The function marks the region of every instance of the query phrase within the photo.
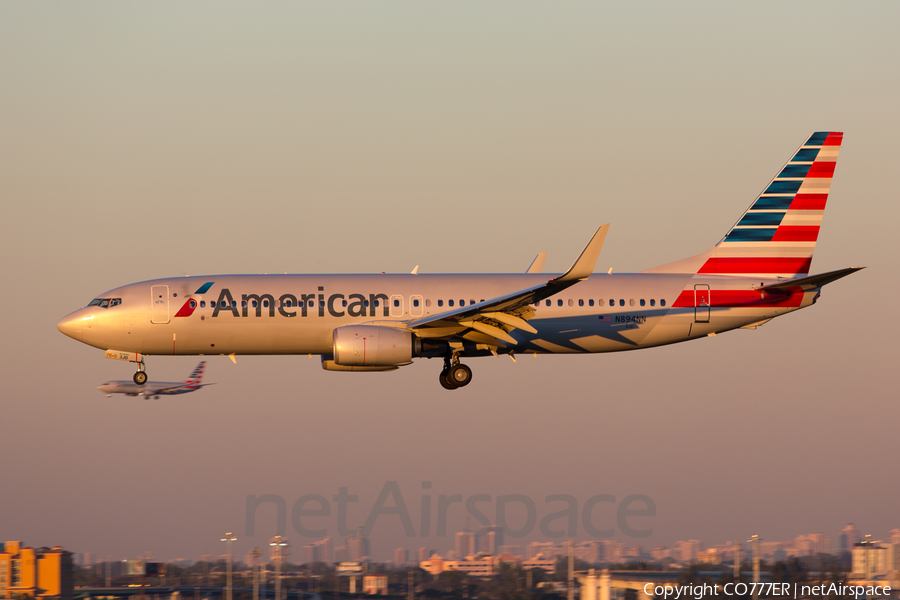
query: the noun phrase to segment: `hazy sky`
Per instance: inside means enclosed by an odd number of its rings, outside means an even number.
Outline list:
[[[357,494],[347,525],[361,526],[386,481],[398,481],[417,533],[404,538],[398,517],[381,517],[372,533],[374,557],[387,560],[396,546],[448,549],[464,519],[458,505],[451,510],[447,538],[419,536],[421,482],[430,481],[435,512],[438,495],[523,494],[535,500],[539,519],[561,507],[544,501],[551,494],[570,494],[582,505],[594,494],[652,497],[658,514],[632,522],[654,530],[649,539],[615,538],[648,547],[696,537],[710,544],[757,534],[770,541],[822,530],[833,536],[849,521],[878,538],[899,526],[897,348],[900,325],[897,248],[900,78],[899,4],[881,3],[276,3],[6,3],[0,5],[0,250],[5,310],[0,313],[0,537],[118,558],[152,552],[165,559],[225,551],[218,538],[234,530],[239,554],[275,534],[274,510],[260,508],[254,537],[244,529],[247,495],[278,494],[291,506],[303,495]],[[317,273],[426,272],[522,272],[538,251],[549,250],[545,271],[565,270],[601,222],[613,223],[596,270],[636,271],[701,252],[717,242],[798,146],[817,129],[846,132],[813,266],[815,272],[862,265],[869,269],[826,287],[817,306],[749,330],[669,347],[609,355],[473,359],[474,383],[451,394],[438,386],[438,361],[420,361],[395,373],[332,374],[308,357],[213,357],[206,372],[215,385],[191,395],[154,401],[106,397],[94,388],[105,380],[130,377],[134,368],[59,334],[56,321],[108,289],[140,280],[189,274],[286,272]],[[150,359],[151,379],[182,380],[198,361],[191,357]],[[601,504],[596,526],[615,526],[614,511]],[[336,532],[336,505],[330,518],[304,520]],[[295,547],[311,542],[288,528]],[[536,532],[513,543],[545,539]]]

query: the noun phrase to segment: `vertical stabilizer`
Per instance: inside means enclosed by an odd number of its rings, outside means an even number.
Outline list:
[[[189,389],[197,388],[201,387],[201,382],[203,374],[205,369],[205,365],[206,361],[201,361],[193,371],[185,382],[185,386]]]
[[[816,132],[797,151],[727,234],[715,247],[704,253],[691,258],[650,269],[644,272],[671,272],[791,278],[808,274],[843,136],[841,132]]]

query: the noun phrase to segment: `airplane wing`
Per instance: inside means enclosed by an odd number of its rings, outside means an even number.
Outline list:
[[[424,338],[444,338],[458,336],[477,343],[483,343],[489,346],[505,347],[507,343],[512,344],[518,343],[508,332],[518,328],[535,334],[537,331],[526,321],[536,313],[531,305],[556,294],[589,277],[595,266],[610,224],[604,224],[597,231],[575,262],[565,274],[538,285],[471,305],[407,322],[407,329],[414,330],[417,336]]]
[[[865,268],[865,267],[853,267],[811,276],[787,280],[759,287],[755,290],[765,293],[782,294],[788,294],[803,291],[809,291],[818,288]]]

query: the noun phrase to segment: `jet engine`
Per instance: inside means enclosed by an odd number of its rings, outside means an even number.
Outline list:
[[[410,332],[390,327],[367,325],[337,327],[333,332],[334,354],[334,363],[339,366],[356,367],[372,366],[379,367],[409,364],[413,356],[418,356],[418,339]]]

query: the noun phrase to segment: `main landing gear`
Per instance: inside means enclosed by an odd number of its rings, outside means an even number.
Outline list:
[[[471,368],[459,362],[458,356],[453,356],[451,360],[450,356],[444,359],[444,367],[440,374],[439,380],[444,389],[453,390],[467,385],[471,382],[472,376]]]

